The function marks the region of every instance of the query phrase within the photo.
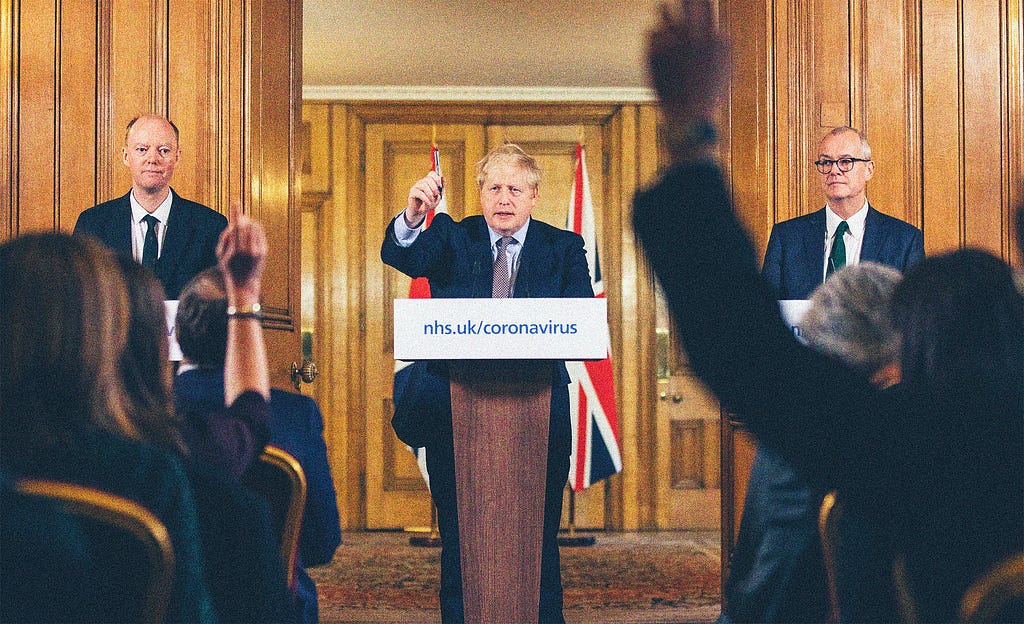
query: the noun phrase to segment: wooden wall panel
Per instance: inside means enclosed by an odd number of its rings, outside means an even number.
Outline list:
[[[82,0],[4,0],[0,17],[3,64],[3,204],[0,208],[0,241],[29,231],[72,229],[82,209],[124,194],[132,185],[121,154],[127,122],[144,112],[171,116],[180,130],[182,156],[172,185],[181,195],[226,213],[230,202],[235,202],[267,223],[272,241],[265,288],[272,381],[278,387],[290,386],[288,364],[299,355],[298,321],[299,211],[294,179],[296,126],[301,99],[301,0],[262,0],[256,3],[240,0],[104,0],[96,3]]]
[[[27,208],[16,214],[16,230],[52,230],[55,226],[56,173],[55,166],[55,112],[57,108],[56,71],[59,61],[59,49],[57,45],[57,31],[59,20],[54,2],[36,0],[22,3],[21,8],[25,13],[36,15],[35,19],[21,21],[21,38],[34,42],[31,47],[22,46],[19,73],[19,132],[17,146],[19,157],[19,179],[15,180],[18,206]]]
[[[964,242],[969,245],[982,247],[999,254],[1005,249],[1003,223],[1004,208],[1001,204],[1001,174],[999,166],[1006,147],[1003,143],[1001,129],[1003,103],[1000,96],[1000,46],[992,44],[1000,39],[1000,0],[973,0],[962,4],[962,55],[964,62],[962,67],[963,99],[962,103],[963,131],[963,198],[966,209],[964,213]]]
[[[95,2],[76,1],[61,3],[60,67],[58,71],[60,78],[59,111],[55,123],[58,132],[56,154],[57,228],[71,232],[80,211],[96,203],[96,184],[91,157],[96,151],[96,124],[95,107],[96,77],[96,59],[94,55],[82,54],[78,51],[95,49],[96,35]]]

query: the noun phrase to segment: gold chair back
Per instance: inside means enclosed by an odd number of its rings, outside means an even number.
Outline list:
[[[299,539],[307,492],[307,484],[303,469],[299,463],[292,455],[277,447],[268,445],[246,476],[246,485],[264,496],[270,505],[277,533],[279,537],[282,563],[286,567],[289,587],[294,588]]]
[[[837,492],[833,490],[826,494],[820,507],[818,525],[822,548],[827,579],[827,585],[830,611],[829,616],[829,622],[839,622],[839,607],[837,587],[837,575],[836,564],[839,541],[838,519],[841,511],[837,496]]]
[[[166,527],[150,512],[133,501],[93,488],[62,482],[34,479],[24,479],[17,482],[16,490],[25,495],[42,497],[51,500],[72,515],[85,518],[114,528],[141,546],[148,564],[147,577],[147,590],[141,600],[140,612],[142,621],[155,623],[164,622],[175,572],[175,560],[172,543]]]
[[[1024,600],[1024,553],[1017,553],[1001,562],[971,585],[964,594],[960,609],[960,622],[976,624],[998,621],[1000,617],[1005,617],[1003,610],[1009,606],[1011,602],[1016,601],[1018,608]]]

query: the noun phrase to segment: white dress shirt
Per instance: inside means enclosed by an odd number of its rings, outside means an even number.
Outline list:
[[[868,204],[866,200],[862,208],[845,220],[849,228],[843,238],[846,251],[846,265],[859,264],[864,235],[866,217],[868,210]],[[826,276],[829,256],[833,243],[834,236],[839,224],[843,219],[839,216],[826,203],[826,232],[824,242],[824,250],[822,270],[823,280]]]

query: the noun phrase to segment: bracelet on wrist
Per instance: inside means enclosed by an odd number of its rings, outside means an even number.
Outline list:
[[[262,306],[258,303],[245,306],[239,306],[229,305],[226,311],[226,315],[229,319],[233,318],[238,319],[262,319]]]
[[[714,123],[706,119],[697,119],[685,125],[669,125],[665,135],[665,143],[670,153],[677,157],[698,156],[717,142],[717,130]]]

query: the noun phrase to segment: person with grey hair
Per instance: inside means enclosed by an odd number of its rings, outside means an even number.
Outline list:
[[[821,352],[832,355],[867,375],[880,387],[887,387],[898,381],[898,367],[900,340],[893,327],[889,301],[903,274],[893,268],[872,261],[843,268],[834,274],[811,295],[809,308],[800,321],[801,335],[807,344]]]
[[[775,290],[775,297],[782,300],[805,299],[833,272],[845,266],[863,261],[879,262],[903,271],[924,257],[923,234],[917,227],[877,211],[868,201],[866,188],[876,169],[867,137],[855,128],[844,126],[831,129],[821,140],[814,165],[819,174],[826,201],[825,206],[814,212],[778,223],[772,229],[765,254],[762,273]]]
[[[719,622],[765,622],[824,621],[828,612],[827,580],[816,520],[825,490],[811,487],[798,470],[771,449],[759,448],[751,470],[738,539],[725,588],[728,606]],[[899,336],[894,332],[889,303],[902,274],[889,266],[869,262],[848,266],[834,273],[811,295],[809,307],[800,321],[801,336],[810,347],[840,360],[872,380],[880,389],[898,381]],[[843,567],[841,592],[845,603],[864,601],[857,614],[877,613],[874,602],[889,607],[887,576],[878,579],[876,562],[865,561],[859,553],[842,553],[851,564]],[[879,541],[854,518],[845,529],[859,545],[868,548]],[[866,617],[857,621],[885,621],[885,618]],[[844,622],[848,613],[854,613],[853,605],[842,614]],[[868,587],[880,593],[873,596],[865,592]]]

